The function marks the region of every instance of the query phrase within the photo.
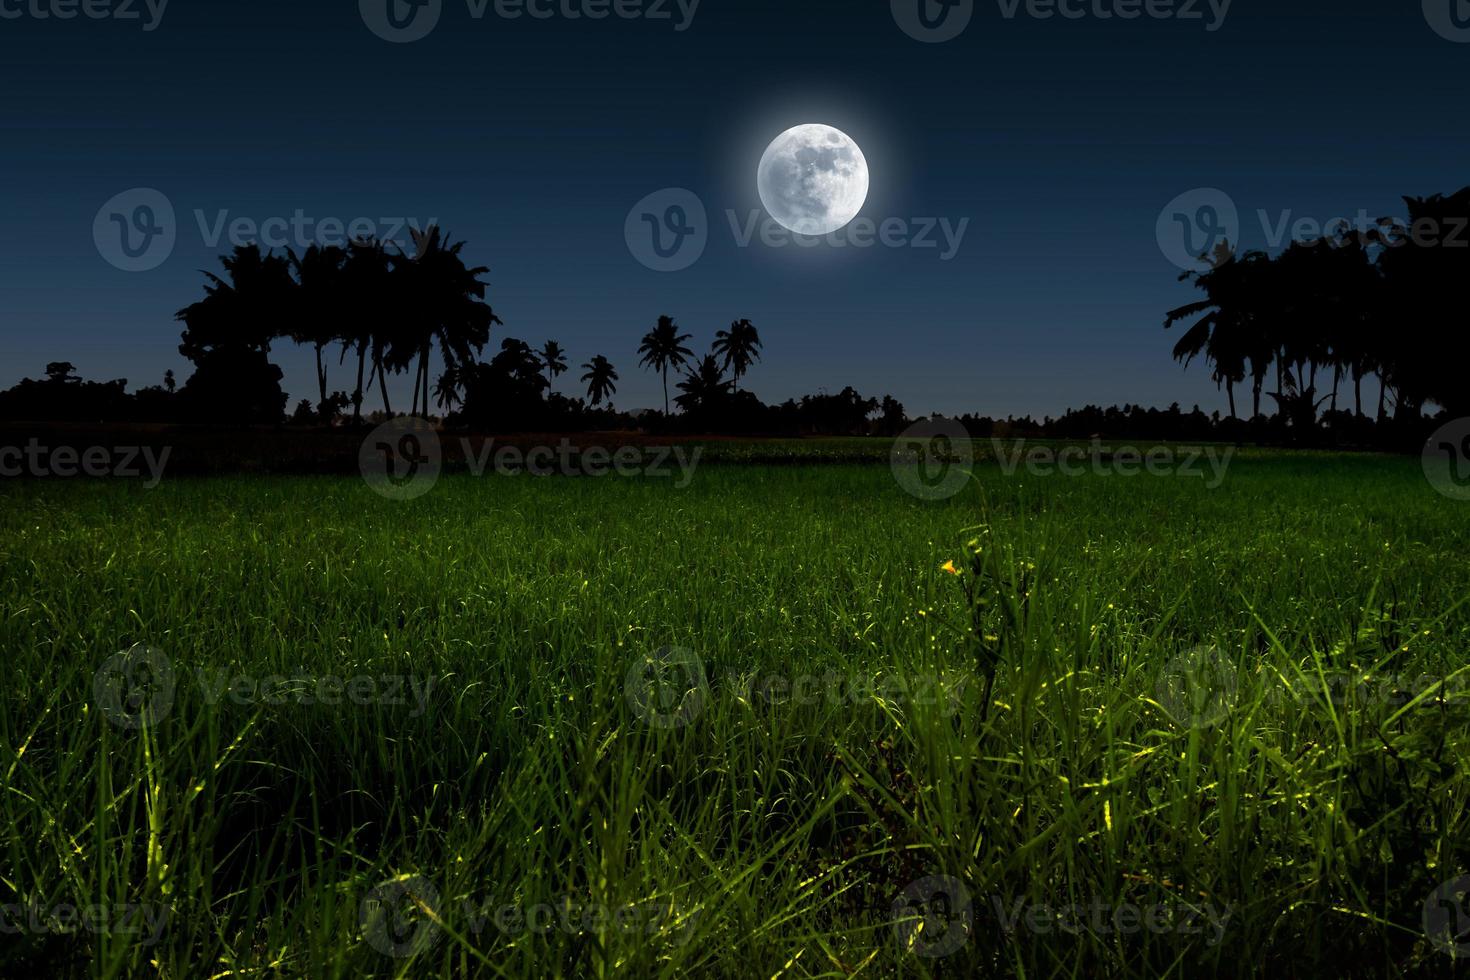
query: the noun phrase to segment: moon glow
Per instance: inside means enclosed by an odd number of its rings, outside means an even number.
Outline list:
[[[844,227],[860,212],[869,191],[869,173],[866,159],[856,142],[840,130],[821,124],[803,124],[787,130],[772,142],[763,155],[758,172],[758,188],[762,202],[771,217],[790,231],[807,236],[827,235]]]

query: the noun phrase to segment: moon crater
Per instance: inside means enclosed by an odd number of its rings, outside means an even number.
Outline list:
[[[856,142],[840,130],[821,124],[804,124],[788,130],[776,138],[766,150],[759,167],[758,188],[763,203],[770,215],[784,227],[798,234],[810,236],[826,235],[845,227],[860,212],[869,191],[869,173],[866,159]]]

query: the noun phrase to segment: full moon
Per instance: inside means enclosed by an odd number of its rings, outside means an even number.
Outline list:
[[[798,234],[810,236],[826,235],[845,227],[861,210],[869,190],[869,173],[866,159],[856,142],[839,130],[823,124],[803,124],[788,130],[776,138],[765,152],[759,166],[758,187],[763,204],[771,216],[784,227]]]

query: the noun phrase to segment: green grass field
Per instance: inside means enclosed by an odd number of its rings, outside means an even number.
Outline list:
[[[1470,955],[1470,938],[1431,934],[1470,858],[1470,508],[1434,493],[1414,459],[1255,454],[1237,459],[1219,488],[1176,476],[1008,476],[987,463],[967,490],[941,503],[906,495],[878,452],[876,465],[703,466],[683,490],[666,480],[447,476],[424,498],[394,503],[351,478],[167,480],[152,492],[122,481],[0,483],[0,771],[1,974],[31,976],[935,977],[940,976],[1453,975]]]

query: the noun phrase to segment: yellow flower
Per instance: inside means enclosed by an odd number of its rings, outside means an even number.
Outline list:
[[[959,576],[961,574],[960,570],[956,567],[954,561],[950,560],[945,563],[941,568],[941,570],[955,576]]]

